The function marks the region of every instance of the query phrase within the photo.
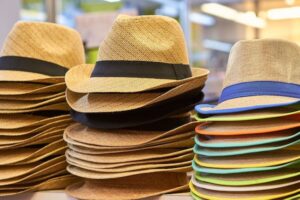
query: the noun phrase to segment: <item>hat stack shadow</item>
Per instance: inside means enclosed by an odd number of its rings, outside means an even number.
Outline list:
[[[241,41],[235,44],[230,53],[223,89],[217,106],[202,104],[196,106],[196,120],[201,123],[195,129],[196,133],[194,150],[195,154],[193,164],[194,174],[189,184],[192,196],[196,199],[232,200],[237,199],[257,200],[262,199],[298,199],[300,191],[300,92],[300,47],[296,44],[284,40],[268,39]]]
[[[65,129],[64,140],[69,144],[66,153],[68,166],[67,170],[72,174],[82,178],[82,180],[67,187],[66,191],[70,196],[80,199],[138,199],[155,196],[162,194],[187,191],[188,187],[187,172],[191,171],[191,162],[193,158],[194,130],[195,123],[191,122],[190,113],[194,106],[202,100],[203,96],[202,89],[208,74],[207,70],[199,68],[190,68],[183,34],[179,24],[174,19],[160,16],[148,16],[132,17],[120,15],[116,20],[107,36],[100,46],[98,60],[95,65],[78,65],[67,72],[66,77],[67,90],[66,95],[67,101],[72,110],[71,115],[76,122]]]
[[[72,121],[69,112],[69,107],[66,102],[65,97],[66,85],[64,81],[65,72],[72,66],[84,63],[84,52],[79,34],[73,30],[62,26],[49,23],[31,22],[17,22],[7,37],[2,48],[0,58],[0,91],[0,196],[7,196],[35,190],[62,189],[67,185],[77,179],[66,171],[66,165],[65,156],[66,144],[63,140],[63,131]]]

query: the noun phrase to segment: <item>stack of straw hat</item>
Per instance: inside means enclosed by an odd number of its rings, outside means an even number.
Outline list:
[[[65,100],[65,89],[64,76],[67,70],[72,66],[84,63],[84,51],[79,34],[75,31],[61,26],[48,23],[24,22],[19,22],[13,28],[6,39],[1,52],[0,63],[0,183],[0,196],[6,195],[10,195],[32,190],[47,189],[58,189],[63,188],[68,184],[74,180],[74,176],[69,175],[65,169],[66,165],[64,153],[66,148],[66,144],[63,140],[63,132],[66,126],[70,124],[72,120],[69,114],[69,108]]]
[[[195,139],[196,143],[194,150],[196,154],[193,164],[195,173],[190,183],[191,192],[195,199],[231,200],[238,199],[254,200],[277,199],[299,199],[300,187],[300,108],[300,46],[283,40],[262,39],[258,40],[242,41],[235,44],[230,53],[223,91],[217,106],[205,105],[196,105],[197,120],[203,123],[196,127],[197,135]]]
[[[207,77],[207,70],[201,69],[191,69],[188,64],[188,60],[183,33],[178,23],[171,18],[159,16],[152,16],[132,17],[120,15],[114,23],[110,32],[100,46],[98,60],[96,65],[80,65],[73,68],[66,74],[67,91],[66,95],[67,101],[72,110],[71,114],[76,123],[65,129],[64,138],[69,147],[66,153],[68,165],[67,170],[72,174],[84,178],[82,181],[69,186],[66,190],[69,195],[81,199],[138,199],[166,193],[185,191],[188,189],[187,174],[191,169],[194,124],[190,122],[189,112],[197,102],[201,101],[203,94],[201,90]]]

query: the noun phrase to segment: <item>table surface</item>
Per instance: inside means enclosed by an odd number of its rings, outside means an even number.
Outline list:
[[[14,196],[8,197],[0,197],[0,200],[77,200],[75,199],[70,197],[65,194],[64,191],[60,190],[56,191],[43,191],[31,193],[26,193]],[[143,199],[146,200],[192,200],[188,193],[182,193],[180,194],[171,194],[159,196],[159,197]]]

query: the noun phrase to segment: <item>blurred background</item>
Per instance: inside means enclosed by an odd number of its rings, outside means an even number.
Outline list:
[[[105,36],[114,20],[118,14],[123,13],[130,15],[149,15],[149,14],[170,16],[178,20],[184,31],[189,52],[191,66],[208,68],[211,72],[210,76],[205,88],[206,97],[205,102],[215,102],[222,88],[222,82],[230,49],[233,44],[238,40],[258,38],[280,38],[289,40],[300,44],[300,0],[189,0],[0,0],[0,45],[2,45],[4,39],[14,23],[19,20],[34,21],[47,21],[62,24],[74,28],[80,32],[85,45],[87,62],[92,63],[96,62],[98,46]]]

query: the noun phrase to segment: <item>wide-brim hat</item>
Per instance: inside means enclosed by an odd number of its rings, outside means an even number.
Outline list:
[[[170,99],[151,106],[122,112],[96,113],[83,113],[71,110],[71,115],[74,120],[80,123],[92,128],[105,129],[120,129],[136,127],[143,128],[143,126],[151,124],[154,125],[159,122],[174,115],[177,115],[183,113],[188,112],[202,99],[204,95],[200,90],[196,89],[196,91],[192,91],[188,93],[183,94],[174,98]]]
[[[0,84],[0,95],[13,95],[11,96],[20,95],[28,95],[39,94],[43,94],[47,95],[55,93],[60,93],[64,91],[65,91],[66,86],[65,83],[60,83],[48,85],[35,83],[25,83],[9,82],[5,82]]]
[[[63,140],[59,140],[54,142],[53,143],[47,144],[39,148],[37,147],[18,148],[9,150],[10,151],[4,150],[0,151],[0,157],[1,157],[0,161],[0,165],[23,164],[33,163],[54,155],[62,155],[67,147],[65,142]]]
[[[193,170],[199,173],[221,174],[235,174],[253,172],[262,172],[271,171],[279,169],[294,168],[298,168],[300,163],[300,160],[298,160],[291,162],[286,163],[279,165],[262,167],[258,167],[238,168],[218,168],[204,167],[200,165],[198,165],[199,159],[196,158],[198,157],[195,157],[192,163]]]
[[[272,152],[278,150],[294,149],[299,150],[300,148],[300,138],[298,138],[294,141],[295,140],[290,140],[283,142],[274,143],[267,145],[262,145],[247,147],[224,148],[209,148],[201,147],[196,144],[194,147],[194,153],[203,156],[215,157],[224,156],[228,156],[241,155],[257,153],[266,152]]]
[[[221,121],[240,121],[255,120],[264,119],[277,118],[294,115],[299,115],[300,111],[299,106],[290,106],[288,107],[282,107],[266,109],[250,111],[247,111],[240,113],[224,114],[214,115],[206,117],[202,116],[198,114],[195,115],[195,119],[200,122]]]
[[[140,147],[151,144],[158,144],[175,141],[179,138],[185,138],[192,137],[194,127],[195,123],[190,123],[166,132],[162,131],[153,131],[131,130],[122,130],[124,129],[116,130],[105,130],[95,129],[89,128],[78,123],[76,123],[66,128],[64,132],[64,138],[68,143],[68,138],[79,143],[85,144],[98,147],[98,149],[118,149],[134,147]]]
[[[197,90],[201,91],[201,90],[204,85],[206,77],[201,79],[197,79],[183,84],[166,91],[157,91],[138,93],[127,94],[111,93],[107,94],[95,93],[84,94],[80,93],[75,93],[69,90],[66,91],[66,99],[71,108],[77,112],[88,113],[116,112],[122,112],[126,111],[133,110],[144,107],[148,107],[179,96],[189,92]]]
[[[191,136],[191,138],[183,139],[179,141],[171,142],[169,143],[159,144],[152,146],[143,147],[130,149],[118,149],[112,150],[114,149],[107,149],[105,150],[101,149],[97,149],[97,147],[89,145],[81,145],[83,144],[77,142],[70,139],[68,139],[68,148],[74,151],[85,154],[98,155],[107,154],[111,154],[127,152],[136,152],[146,150],[168,149],[185,149],[192,148],[194,144],[194,140]]]
[[[177,86],[195,79],[205,79],[208,73],[207,69],[195,68],[191,69],[189,65],[186,46],[183,32],[178,22],[172,18],[161,16],[130,16],[120,15],[114,22],[110,31],[105,39],[100,45],[98,59],[96,65],[78,65],[67,72],[66,77],[66,83],[69,90],[79,93],[129,93],[140,92],[165,88],[169,88]]]
[[[233,174],[213,174],[195,173],[194,176],[197,180],[205,182],[212,184],[228,186],[247,186],[263,184],[274,182],[299,176],[300,174],[299,170],[296,168],[288,168],[284,169],[280,169],[269,171],[256,172],[252,172]]]
[[[270,39],[262,39],[258,40],[240,41],[234,45],[230,53],[228,64],[222,91],[218,105],[199,105],[196,107],[196,111],[202,114],[219,114],[232,113],[265,108],[270,108],[295,104],[300,102],[300,72],[298,69],[300,62],[300,48],[297,44],[282,40]]]
[[[24,193],[36,191],[55,190],[63,189],[69,185],[79,180],[78,177],[77,177],[70,175],[62,175],[64,176],[60,176],[52,177],[44,181],[36,182],[38,183],[23,184],[20,186],[13,186],[15,185],[10,186],[0,187],[0,197],[3,197],[8,198],[11,196],[18,197],[22,199],[22,196],[19,196]]]
[[[120,198],[131,199],[141,199],[149,197],[157,196],[163,194],[177,192],[184,192],[188,190],[187,182],[187,178],[185,173],[168,173],[153,173],[138,175],[127,177],[115,179],[101,180],[86,180],[83,182],[79,182],[69,186],[66,190],[67,194],[73,197],[80,199],[92,199],[96,200],[104,199],[119,200]],[[122,190],[120,190],[120,186],[122,186]]]
[[[241,199],[250,200],[256,200],[277,199],[281,199],[287,196],[298,193],[300,190],[300,184],[296,184],[291,186],[286,186],[286,187],[267,190],[251,192],[240,192],[239,191],[238,196],[236,192],[229,192],[210,190],[201,188],[196,186],[191,182],[190,182],[189,186],[193,194],[199,197],[199,198],[203,198],[213,200],[237,200]]]
[[[209,190],[218,191],[222,191],[227,192],[225,191],[232,192],[252,192],[268,190],[274,189],[278,189],[290,186],[297,185],[300,183],[300,181],[299,177],[294,177],[287,179],[276,181],[271,183],[267,183],[258,185],[244,186],[226,186],[208,183],[201,181],[198,180],[193,176],[191,180],[192,184],[197,187]]]
[[[202,134],[205,135],[233,135],[256,134],[264,134],[274,132],[283,131],[291,129],[300,127],[300,123],[298,117],[292,118],[287,117],[285,118],[265,119],[253,121],[244,121],[238,122],[240,121],[234,122],[211,122],[198,125],[195,129],[196,133]]]
[[[74,30],[57,24],[41,22],[17,22],[8,35],[1,50],[0,59],[0,81],[21,82],[59,83],[64,81],[64,76],[68,69],[76,65],[83,64],[84,62],[84,50],[82,41],[78,32]]]
[[[253,168],[273,166],[281,165],[299,160],[300,162],[300,157],[299,153],[300,147],[298,144],[298,148],[292,149],[285,149],[277,150],[269,152],[262,152],[250,154],[237,155],[233,155],[229,157],[227,156],[209,157],[205,156],[195,155],[195,159],[196,163],[200,166],[206,167],[223,169],[242,168]]]
[[[213,148],[222,149],[226,150],[226,148],[245,147],[253,147],[261,145],[270,145],[270,146],[274,144],[279,143],[290,141],[297,141],[300,136],[300,131],[294,130],[290,131],[272,132],[271,133],[265,134],[260,134],[238,135],[204,135],[198,134],[195,138],[195,143],[202,148]]]

